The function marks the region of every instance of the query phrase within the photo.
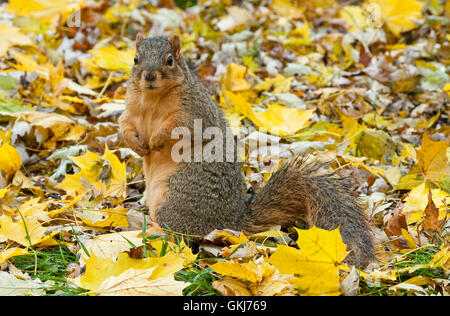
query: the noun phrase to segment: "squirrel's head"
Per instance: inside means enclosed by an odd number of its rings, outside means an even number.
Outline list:
[[[138,33],[136,40],[136,55],[134,59],[134,64],[131,76],[132,83],[141,90],[158,93],[166,91],[181,84],[184,79],[184,73],[181,64],[181,55],[180,51],[181,45],[181,41],[178,35],[171,35],[168,37],[158,37],[144,38],[143,33]]]

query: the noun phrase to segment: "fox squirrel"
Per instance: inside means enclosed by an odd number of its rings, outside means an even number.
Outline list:
[[[179,36],[145,38],[140,32],[136,39],[136,56],[127,89],[126,109],[119,119],[121,133],[126,144],[142,157],[146,184],[146,198],[152,220],[162,227],[167,227],[176,232],[192,235],[204,236],[215,229],[231,229],[250,234],[266,230],[275,225],[289,226],[302,217],[306,217],[308,225],[330,230],[339,227],[343,240],[351,250],[346,262],[364,267],[375,258],[372,234],[362,208],[355,197],[351,195],[349,186],[346,180],[335,175],[318,171],[325,165],[316,161],[306,163],[305,159],[299,157],[287,161],[279,170],[274,173],[268,182],[255,196],[249,205],[245,203],[244,188],[240,163],[236,161],[188,162],[177,162],[172,159],[171,152],[177,140],[170,138],[174,127],[183,127],[193,132],[196,119],[202,119],[202,130],[211,127],[217,127],[224,132],[229,129],[221,111],[212,99],[208,90],[190,69],[185,58],[180,51],[181,43]]]

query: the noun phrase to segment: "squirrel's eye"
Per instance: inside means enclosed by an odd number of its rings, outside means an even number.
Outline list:
[[[134,58],[134,64],[136,65],[139,61],[137,54]]]
[[[173,59],[172,55],[169,55],[167,59],[167,64],[170,66],[174,65],[173,64]]]

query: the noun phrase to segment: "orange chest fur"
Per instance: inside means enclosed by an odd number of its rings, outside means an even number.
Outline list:
[[[149,142],[152,136],[160,131],[163,126],[168,120],[173,119],[173,114],[180,110],[179,103],[179,99],[175,98],[171,99],[167,97],[157,100],[153,100],[149,98],[141,100],[139,108],[135,109],[132,118],[135,118],[136,131],[143,136],[146,141]]]
[[[144,137],[145,141],[149,143],[152,137],[163,129],[172,128],[176,127],[176,116],[180,109],[179,103],[181,99],[177,95],[158,99],[154,98],[149,95],[144,95],[136,96],[130,95],[127,100],[128,106],[127,110],[130,111],[129,119],[133,120],[137,133]],[[167,195],[167,180],[170,175],[175,172],[180,164],[174,162],[171,156],[171,150],[173,143],[170,139],[170,134],[165,145],[161,150],[153,152],[148,155],[143,157],[144,165],[143,163],[146,183],[146,198],[152,219],[154,220],[158,206],[164,200]]]

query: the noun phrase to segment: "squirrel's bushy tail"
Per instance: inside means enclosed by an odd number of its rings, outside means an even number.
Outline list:
[[[251,212],[248,223],[244,228],[245,233],[254,233],[264,231],[275,225],[289,226],[298,220],[304,219],[310,227],[314,225],[322,229],[333,230],[339,226],[343,241],[347,244],[351,251],[346,260],[347,262],[360,266],[365,266],[375,258],[372,233],[362,207],[356,197],[351,193],[348,179],[339,177],[332,173],[324,173],[323,168],[328,165],[317,161],[309,162],[303,157],[299,157],[286,162],[279,170],[274,173],[268,182],[255,196],[250,206]]]

